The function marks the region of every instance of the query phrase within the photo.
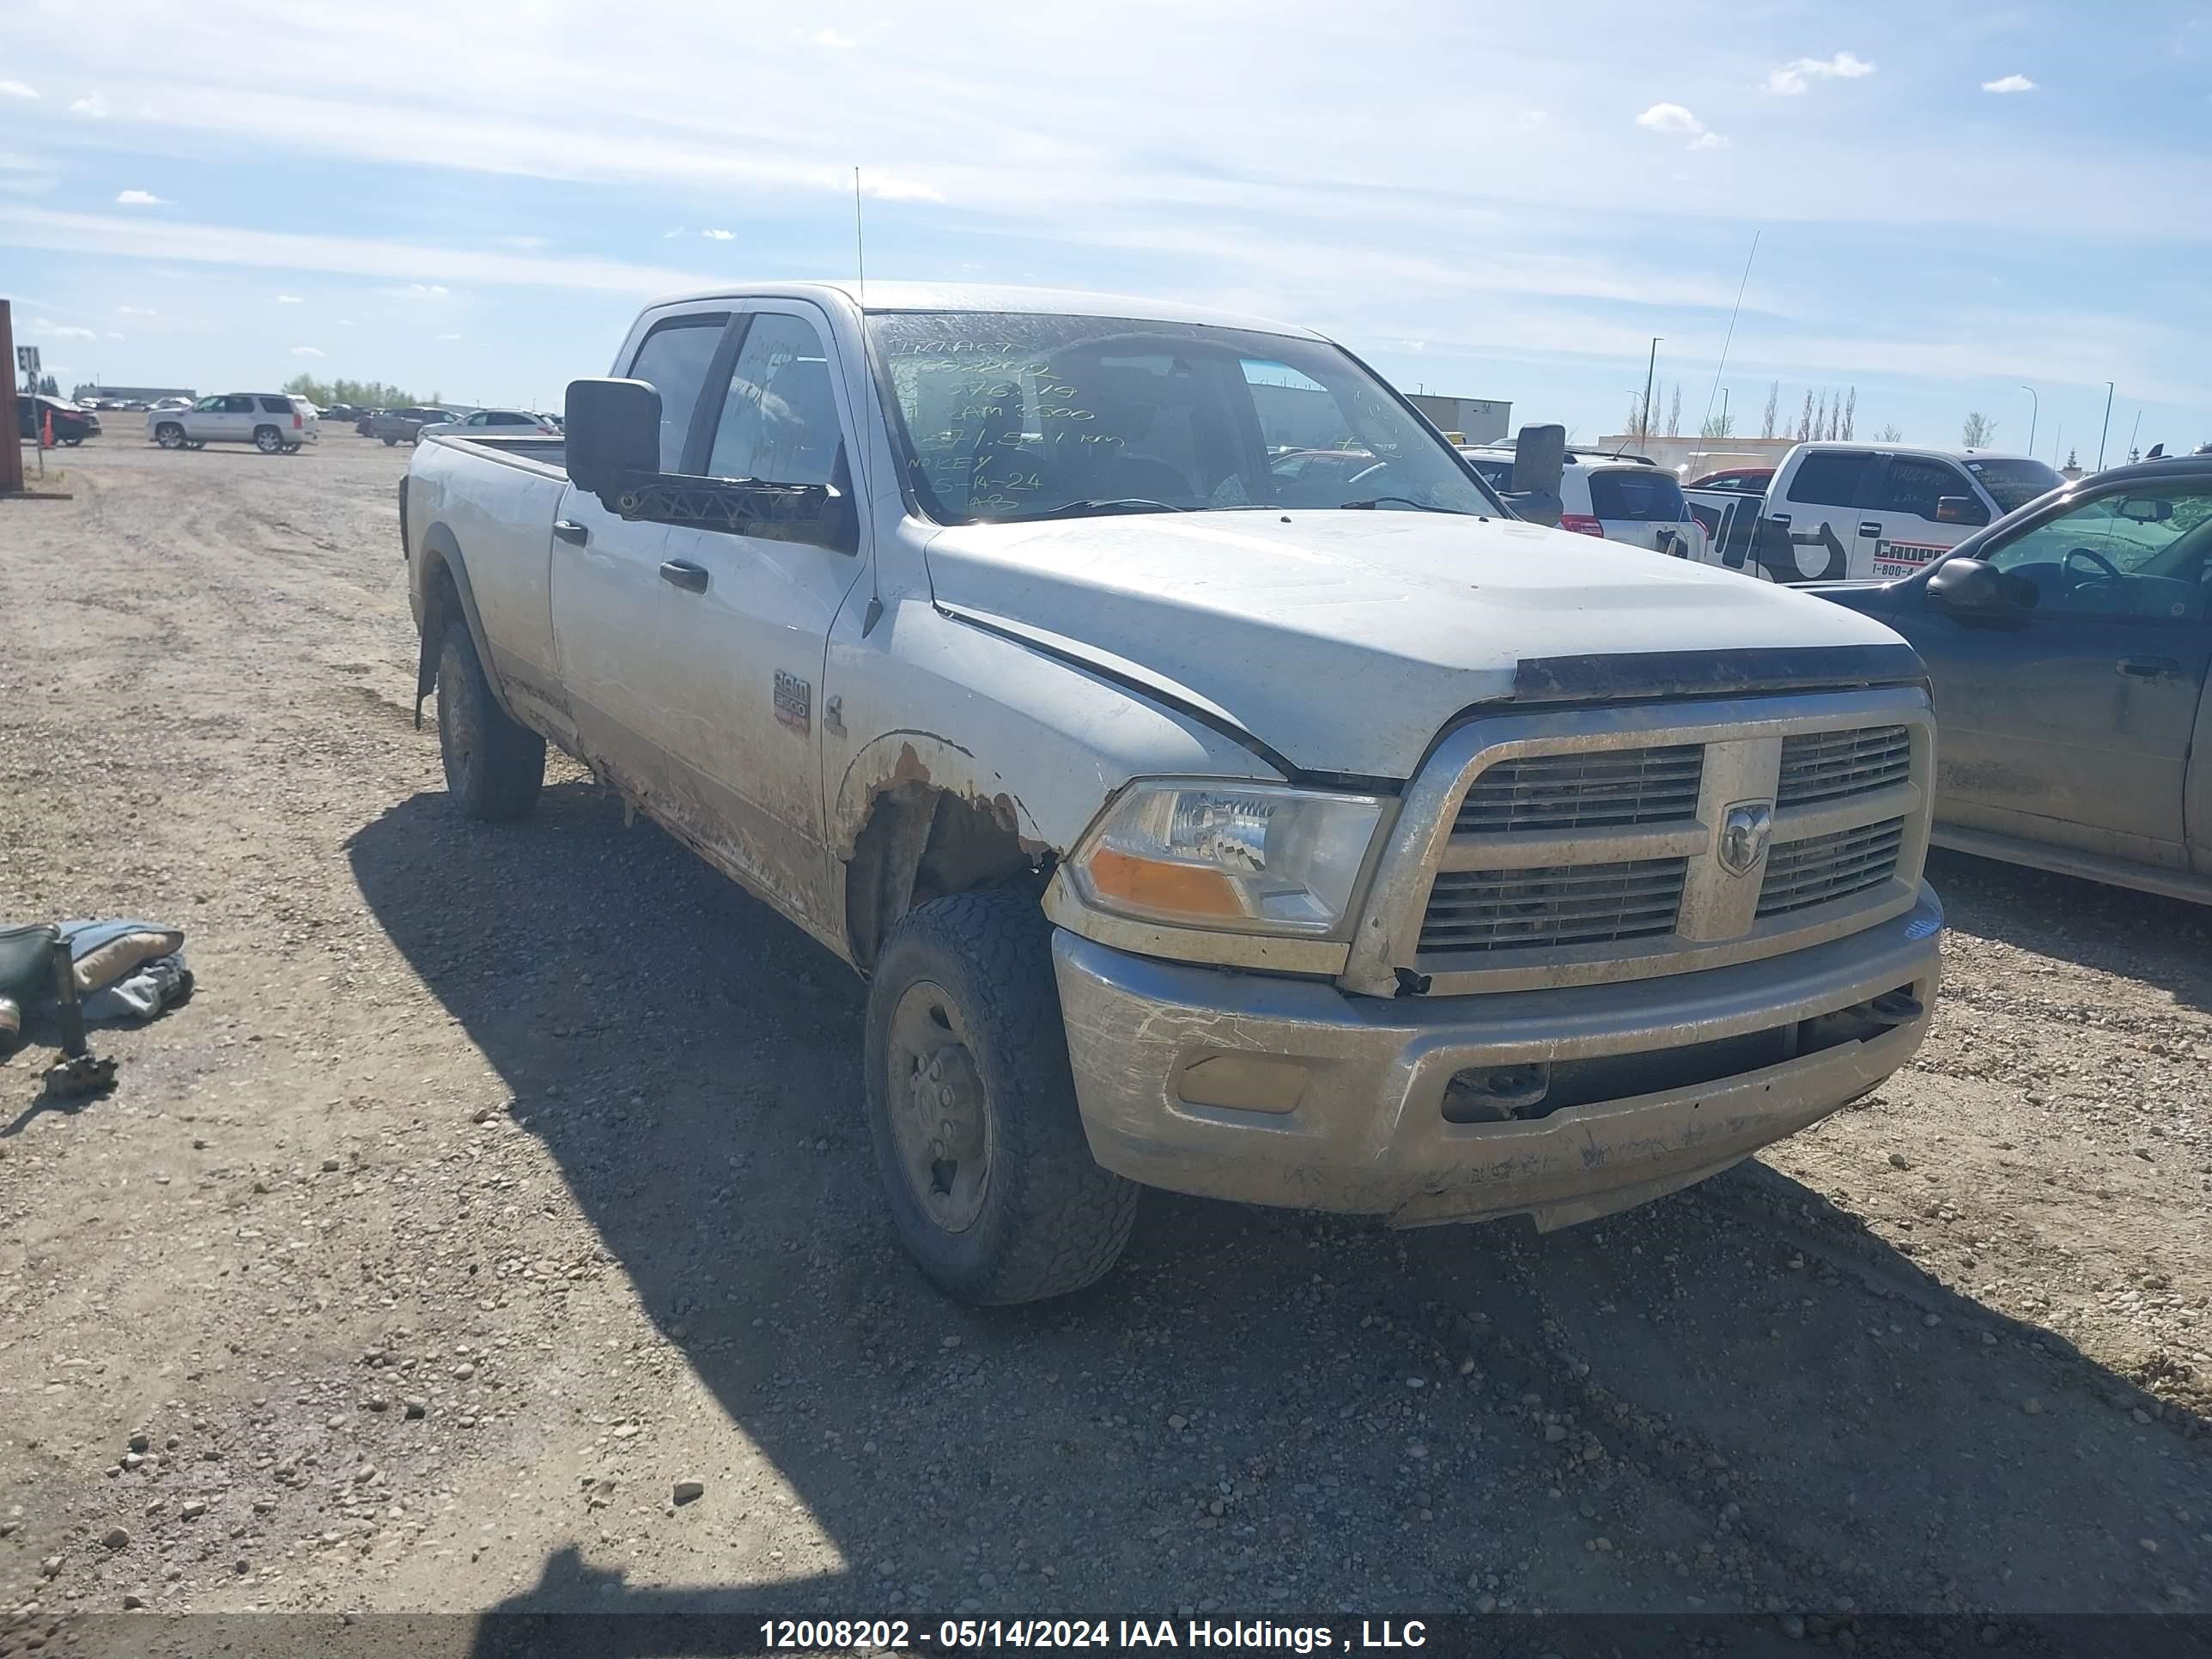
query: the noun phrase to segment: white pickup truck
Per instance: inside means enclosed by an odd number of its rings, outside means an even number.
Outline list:
[[[602,379],[569,386],[566,440],[427,440],[402,487],[403,532],[422,643],[416,706],[434,690],[448,788],[465,814],[500,821],[532,810],[550,740],[867,977],[865,1112],[896,1230],[931,1279],[963,1300],[1009,1304],[1073,1291],[1110,1268],[1131,1227],[1139,1185],[1425,1224],[1526,1213],[1547,1228],[1610,1212],[1701,1179],[1873,1089],[1921,1042],[1937,984],[1942,910],[1922,881],[1936,735],[1920,661],[1881,623],[1808,596],[1519,521],[1442,437],[1355,357],[1310,331],[1153,302],[1012,290],[797,284],[703,294],[649,306]],[[1340,500],[1278,496],[1270,428],[1296,419],[1376,457]]]

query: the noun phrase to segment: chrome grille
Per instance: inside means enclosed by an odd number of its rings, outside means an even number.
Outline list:
[[[1696,744],[1638,748],[1530,755],[1500,761],[1481,772],[1469,789],[1455,822],[1455,834],[1472,835],[1620,827],[1692,818],[1696,816],[1705,750]]]
[[[1895,876],[1905,820],[1893,819],[1778,845],[1770,852],[1756,914],[1762,919],[1813,907],[1885,884]]]
[[[1666,934],[1674,927],[1686,877],[1686,860],[1670,858],[1506,870],[1445,871],[1438,874],[1431,890],[1420,933],[1421,950],[1474,952],[1619,941]]]
[[[1861,794],[1908,781],[1911,764],[1911,737],[1906,726],[1895,725],[1794,735],[1784,740],[1777,799],[1778,808],[1803,805]]]

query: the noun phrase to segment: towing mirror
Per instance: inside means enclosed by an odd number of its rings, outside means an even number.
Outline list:
[[[1518,519],[1544,526],[1557,526],[1563,509],[1559,491],[1565,457],[1565,428],[1562,425],[1524,426],[1517,434],[1512,477],[1514,490],[1504,496],[1506,504]]]
[[[570,480],[578,489],[606,499],[632,483],[659,474],[661,401],[658,390],[642,380],[584,379],[572,381],[566,390],[565,463]]]
[[[1953,612],[1986,615],[2004,610],[2008,602],[2003,581],[1998,571],[1984,562],[1972,558],[1953,558],[1943,562],[1929,577],[1926,589],[1929,599]]]

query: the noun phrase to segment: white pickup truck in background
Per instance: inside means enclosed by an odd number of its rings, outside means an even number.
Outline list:
[[[1310,331],[1152,302],[1009,290],[797,284],[703,294],[648,307],[600,380],[569,387],[565,440],[426,438],[401,490],[410,592],[451,792],[466,814],[499,821],[532,809],[550,740],[867,977],[864,1109],[896,1231],[934,1283],[970,1302],[1011,1303],[1073,1291],[1109,1269],[1131,1226],[1139,1186],[1431,1223],[1524,1213],[1549,1227],[1606,1212],[1698,1180],[1868,1091],[1920,1043],[1937,983],[1941,910],[1922,882],[1935,734],[1919,660],[1878,622],[1729,574],[1516,521],[1462,457],[1358,360]],[[1309,398],[1375,463],[1340,492],[1279,494],[1259,405]]]
[[[1761,497],[1731,489],[1686,490],[1691,510],[1707,533],[1711,561],[1784,583],[1850,580],[1892,580],[1909,577],[1979,528],[2065,484],[2060,473],[2031,457],[1840,441],[1802,442],[1788,452]]]

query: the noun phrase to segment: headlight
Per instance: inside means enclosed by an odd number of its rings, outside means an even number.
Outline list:
[[[1357,880],[1383,807],[1375,797],[1317,793],[1280,786],[1161,784],[1133,785],[1082,844],[1069,868],[1084,901],[1103,911],[1167,925],[1322,938],[1343,936]]]

